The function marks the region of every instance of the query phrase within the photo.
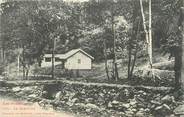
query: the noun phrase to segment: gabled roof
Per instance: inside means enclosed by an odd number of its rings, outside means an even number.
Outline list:
[[[93,57],[81,49],[74,49],[64,54],[55,54],[55,57],[59,57],[61,59],[67,59],[74,55],[78,52],[80,51],[81,52],[87,56],[92,59],[94,59],[94,57]],[[44,57],[52,57],[52,54],[45,54]]]

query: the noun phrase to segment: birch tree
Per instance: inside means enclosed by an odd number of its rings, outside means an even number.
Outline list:
[[[152,29],[151,31],[152,27],[152,25],[151,27],[152,24],[151,19],[152,19],[151,16],[152,18],[151,5],[151,0],[149,0],[149,20],[148,27],[149,27],[147,30],[146,25],[146,19],[144,13],[143,1],[141,0],[140,0],[141,14],[142,15],[143,27],[145,35],[147,48],[148,51],[149,61],[150,68],[152,69]]]

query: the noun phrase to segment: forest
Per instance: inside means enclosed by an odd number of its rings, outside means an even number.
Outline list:
[[[20,65],[23,69],[23,73],[29,70],[31,65],[36,63],[40,64],[44,53],[50,53],[54,54],[59,53],[63,53],[76,48],[81,48],[95,57],[95,62],[104,62],[107,79],[113,79],[117,81],[119,79],[118,72],[121,72],[117,66],[118,62],[117,61],[121,59],[127,62],[127,76],[130,80],[134,78],[133,73],[137,58],[143,57],[149,69],[153,72],[152,68],[154,60],[153,54],[154,50],[158,50],[162,54],[169,54],[168,60],[174,58],[175,82],[177,87],[181,80],[182,47],[182,43],[183,1],[179,0],[172,1],[168,0],[156,0],[152,1],[146,0],[92,0],[84,2],[49,1],[10,1],[1,4],[1,37],[0,41],[1,49],[1,72],[10,63],[16,62],[19,58]],[[112,59],[111,63],[107,62]],[[154,73],[151,73],[155,78]]]
[[[27,95],[29,100],[39,101],[44,104],[45,98],[50,100],[46,102],[53,106],[66,108],[75,113],[79,111],[88,115],[95,113],[94,116],[105,116],[109,115],[120,116],[131,115],[137,117],[149,116],[164,117],[168,114],[178,113],[174,109],[178,106],[183,104],[184,92],[184,0],[86,0],[82,1],[64,0],[36,0],[32,1],[6,0],[1,3],[0,14],[0,92],[2,92],[1,80],[7,81],[5,87],[9,87],[14,94]],[[91,70],[76,70],[61,69],[60,66],[56,66],[53,60],[56,54],[63,54],[73,49],[77,49],[80,48],[94,57]],[[44,54],[52,54],[52,67],[46,68],[40,67]],[[61,85],[56,84],[53,86],[41,83],[52,83],[59,80]],[[30,87],[25,86],[20,83],[31,83]],[[40,83],[40,86],[33,86],[35,82]],[[76,71],[78,75],[71,75]],[[51,104],[50,99],[55,99]],[[183,105],[179,110],[184,109]],[[100,109],[105,108],[105,110]]]

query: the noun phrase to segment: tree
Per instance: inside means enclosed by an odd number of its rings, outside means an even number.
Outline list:
[[[181,73],[182,55],[182,42],[182,31],[180,31],[181,24],[182,24],[180,19],[182,19],[181,16],[182,16],[181,13],[180,9],[184,6],[183,0],[174,0],[176,1],[163,0],[161,4],[160,3],[160,1],[156,1],[156,3],[161,5],[160,6],[160,9],[156,9],[160,11],[159,12],[157,15],[157,21],[155,21],[156,26],[155,24],[154,26],[156,30],[157,28],[157,32],[156,34],[160,33],[161,42],[163,50],[166,53],[170,53],[170,58],[173,57],[174,57],[175,63],[174,62],[175,80],[175,87],[178,91],[179,88],[181,88]],[[180,25],[180,26],[178,25],[179,23]],[[159,29],[160,28],[162,29]]]
[[[181,35],[182,41],[181,39],[182,43],[181,45],[182,47],[182,60],[181,58],[182,63],[181,66],[182,64],[181,69],[181,87],[184,92],[184,7],[183,5],[180,9],[180,18],[178,24],[179,28],[181,32],[180,31]]]

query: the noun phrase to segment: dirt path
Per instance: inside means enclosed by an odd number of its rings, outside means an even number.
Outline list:
[[[22,101],[19,99],[15,99],[8,97],[7,97],[0,95],[0,117],[74,117],[74,115],[72,115],[72,114],[60,111],[58,112],[55,111],[51,108],[44,109],[37,104],[39,103],[31,103],[26,101]]]

